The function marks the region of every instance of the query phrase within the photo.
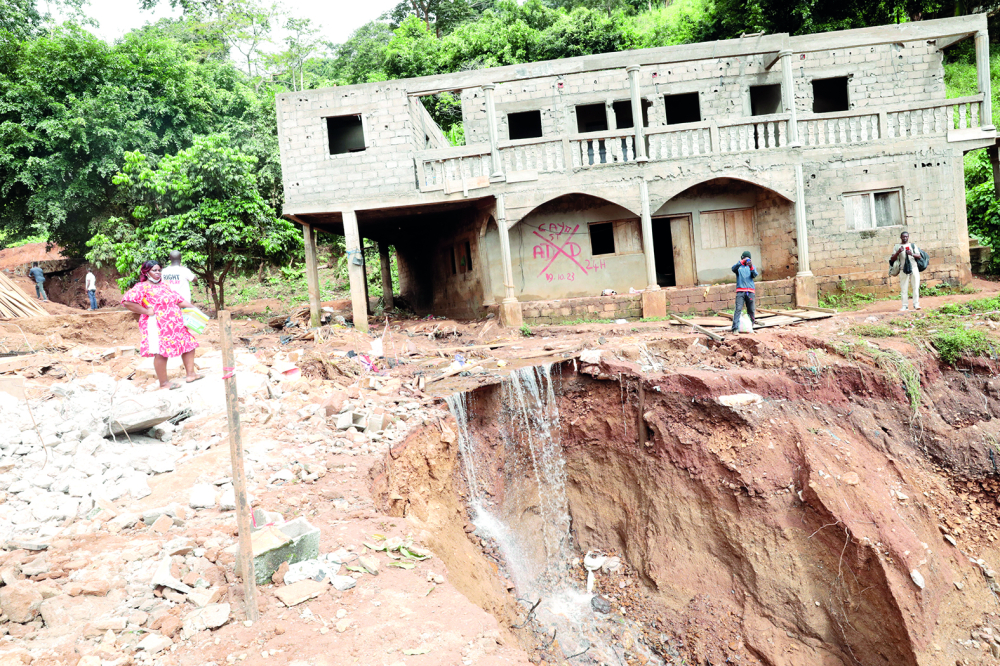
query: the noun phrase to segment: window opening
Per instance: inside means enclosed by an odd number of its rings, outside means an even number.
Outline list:
[[[510,140],[526,139],[542,137],[541,111],[537,110],[524,112],[512,113],[507,114],[509,137]]]
[[[631,100],[621,100],[613,103],[612,106],[616,121],[616,127],[619,129],[633,128],[634,123]],[[641,99],[643,127],[648,127],[649,123],[648,116],[648,110],[652,105],[647,99]]]
[[[849,229],[858,231],[875,229],[881,227],[902,226],[903,222],[901,195],[901,190],[896,190],[869,192],[844,195],[845,210]]]
[[[451,271],[452,275],[457,274],[456,255],[454,245],[449,248],[450,257]]]
[[[360,115],[330,117],[326,118],[329,142],[329,151],[330,155],[364,151],[366,147],[363,123]]]
[[[463,261],[466,272],[472,270],[472,260],[471,245],[469,241],[465,241],[464,246],[465,256],[464,254]]]
[[[592,252],[592,256],[606,255],[615,253],[615,245],[614,222],[601,223],[591,224],[589,228]]]
[[[696,122],[701,120],[699,96],[700,95],[696,92],[670,95],[664,96],[667,120],[668,125]]]
[[[755,116],[776,114],[782,112],[781,88],[780,84],[750,86],[749,90],[751,110],[751,115]]]
[[[813,93],[813,112],[818,113],[836,112],[849,110],[848,77],[834,77],[836,78],[818,79],[812,81]]]
[[[607,116],[604,103],[592,104],[576,106],[577,129],[579,133],[608,131]]]

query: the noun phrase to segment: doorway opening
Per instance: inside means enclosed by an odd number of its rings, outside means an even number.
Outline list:
[[[676,278],[674,268],[673,245],[669,218],[653,218],[652,222],[653,232],[653,247],[655,259],[655,265],[657,284],[661,287],[676,286]]]

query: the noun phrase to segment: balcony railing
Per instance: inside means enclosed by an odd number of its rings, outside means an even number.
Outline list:
[[[878,109],[868,108],[838,113],[804,115],[797,120],[798,141],[804,149],[938,135],[980,128],[982,94],[973,96]],[[548,173],[566,173],[629,163],[637,161],[634,130],[627,129],[500,142],[498,148],[504,177],[511,182],[531,180]],[[644,132],[648,161],[668,161],[703,157],[716,154],[782,149],[790,146],[789,128],[790,113],[646,128]],[[443,190],[448,193],[486,187],[490,185],[491,153],[488,143],[423,151],[415,155],[418,181],[422,192]]]

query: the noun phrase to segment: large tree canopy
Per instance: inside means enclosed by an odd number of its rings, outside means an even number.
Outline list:
[[[231,147],[231,139],[226,134],[195,138],[192,147],[156,161],[138,152],[126,152],[124,169],[114,176],[113,182],[120,190],[121,200],[128,201],[129,214],[122,218],[111,218],[106,233],[96,235],[89,243],[92,250],[88,258],[96,262],[113,260],[121,274],[123,287],[135,281],[139,265],[148,258],[162,260],[173,250],[181,251],[186,264],[208,287],[218,310],[225,307],[225,283],[228,276],[256,267],[262,262],[275,263],[284,262],[302,247],[302,241],[293,223],[275,217],[273,209],[260,195],[255,174],[257,159]]]
[[[46,233],[51,240],[72,248],[80,248],[90,236],[92,222],[116,214],[111,177],[121,169],[126,151],[137,150],[156,156],[189,147],[194,136],[229,129],[236,141],[255,144],[262,155],[274,154],[273,111],[259,100],[228,63],[214,60],[195,62],[185,45],[151,30],[129,34],[112,47],[78,27],[68,25],[35,39],[0,41],[0,227],[24,233]]]

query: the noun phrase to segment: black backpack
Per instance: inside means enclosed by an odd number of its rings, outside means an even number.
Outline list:
[[[923,272],[927,269],[929,262],[929,258],[927,252],[920,248],[920,256],[916,260],[916,266],[918,271]]]

